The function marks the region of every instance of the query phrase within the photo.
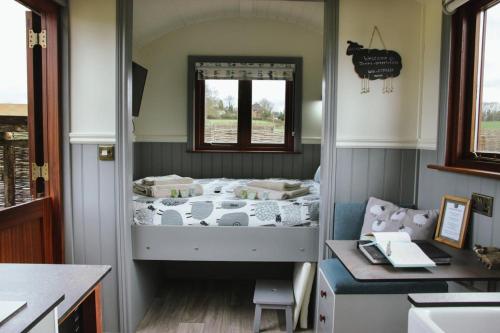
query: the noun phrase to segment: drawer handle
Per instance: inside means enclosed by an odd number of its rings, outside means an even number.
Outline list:
[[[326,291],[322,290],[321,289],[320,294],[321,297],[326,299],[327,295]]]
[[[326,317],[325,316],[320,314],[319,317],[319,321],[325,323],[326,321]]]

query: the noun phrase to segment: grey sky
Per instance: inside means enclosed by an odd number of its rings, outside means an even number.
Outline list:
[[[27,75],[25,17],[26,8],[14,0],[0,0],[0,45],[2,45],[2,52],[0,52],[0,103],[12,103],[27,104]]]
[[[254,80],[253,85],[252,94],[253,102],[257,102],[265,98],[275,105],[274,111],[279,112],[284,112],[285,100],[285,81],[279,80]],[[237,101],[238,91],[238,84],[237,80],[207,80],[207,84],[217,93],[218,97],[225,101],[226,96],[234,96],[236,102]]]
[[[483,97],[484,102],[500,102],[500,5],[496,5],[487,11],[486,43],[485,45],[484,70]]]

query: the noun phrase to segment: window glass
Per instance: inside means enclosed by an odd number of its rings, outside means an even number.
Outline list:
[[[477,114],[475,139],[477,152],[500,153],[500,5],[496,5],[485,11],[483,18],[485,23],[482,35],[484,46],[483,62],[478,72],[482,77],[479,93],[478,110]]]
[[[27,99],[27,65],[26,42],[26,11],[30,10],[13,0],[0,1],[0,44],[2,48],[0,55],[0,190],[0,208],[10,206],[31,200],[30,187],[30,181],[27,121],[28,110]]]
[[[284,144],[285,140],[285,112],[286,90],[286,81],[282,80],[252,80],[252,112],[251,135],[251,143]]]
[[[204,139],[205,143],[238,143],[238,80],[205,80],[205,116]]]

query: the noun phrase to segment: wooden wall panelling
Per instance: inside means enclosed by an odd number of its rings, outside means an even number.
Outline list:
[[[41,198],[25,204],[21,204],[4,210],[0,210],[0,262],[19,263],[54,263],[53,245],[51,203],[51,198]]]

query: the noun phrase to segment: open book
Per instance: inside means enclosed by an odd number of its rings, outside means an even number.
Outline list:
[[[361,239],[364,240],[371,240],[394,267],[408,268],[421,267],[433,267],[437,264],[427,256],[417,244],[412,242],[408,233],[402,232],[374,232],[374,233],[363,235]]]

